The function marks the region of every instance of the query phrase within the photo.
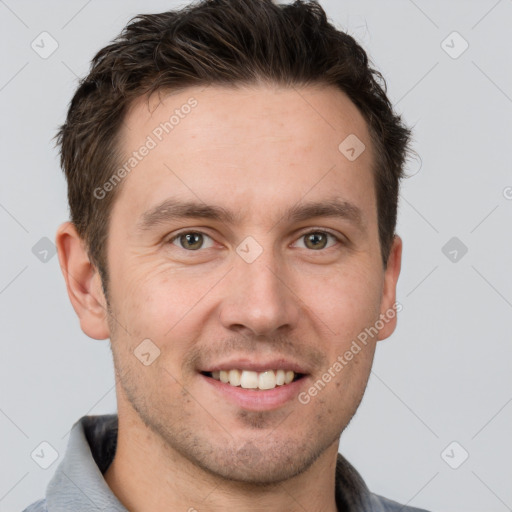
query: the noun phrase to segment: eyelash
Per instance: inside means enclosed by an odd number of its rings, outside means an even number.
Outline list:
[[[307,232],[301,234],[297,240],[301,239],[309,235],[319,233],[328,235],[332,238],[338,243],[342,244],[343,243],[341,239],[333,233],[324,229],[314,229]],[[169,239],[167,243],[175,245],[172,243],[183,235],[188,234],[200,234],[209,238],[214,239],[209,235],[201,231],[191,230],[186,230],[178,233]],[[311,252],[321,252],[330,249],[336,245],[321,249],[317,251],[310,249]],[[179,246],[178,247],[183,250],[192,253],[201,251],[201,249],[195,250],[189,250]]]

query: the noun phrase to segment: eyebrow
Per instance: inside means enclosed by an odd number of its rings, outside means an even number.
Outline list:
[[[213,220],[232,225],[236,224],[241,218],[234,213],[220,206],[191,201],[184,202],[176,199],[167,199],[142,214],[137,224],[137,229],[142,232],[150,230],[159,225],[173,221],[188,218],[197,218]],[[352,223],[355,227],[364,232],[366,227],[362,210],[354,204],[347,201],[336,198],[319,202],[298,203],[287,210],[280,218],[290,223],[303,221],[319,217],[342,218]]]

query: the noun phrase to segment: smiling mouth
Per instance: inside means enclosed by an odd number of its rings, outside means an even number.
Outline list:
[[[225,370],[209,372],[201,372],[201,374],[234,387],[239,387],[244,389],[263,390],[270,390],[281,386],[285,386],[304,377],[304,374],[296,373],[291,370],[271,370],[271,369],[260,372],[245,370],[231,369],[233,370]]]

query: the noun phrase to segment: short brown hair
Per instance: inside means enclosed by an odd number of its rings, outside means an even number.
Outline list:
[[[71,219],[86,245],[91,262],[97,267],[106,293],[108,278],[106,247],[110,213],[120,185],[99,200],[93,192],[111,177],[119,164],[120,156],[119,132],[126,110],[135,98],[161,90],[171,90],[200,85],[223,85],[232,87],[262,82],[290,87],[313,85],[334,85],[343,91],[357,107],[367,122],[375,152],[374,171],[382,262],[386,266],[396,227],[398,194],[411,133],[394,112],[386,94],[386,83],[380,72],[371,67],[366,53],[353,37],[337,29],[329,22],[323,9],[316,1],[297,0],[293,4],[277,5],[271,0],[200,0],[180,10],[135,16],[111,44],[99,51],[92,60],[90,72],[81,82],[71,102],[65,122],[56,136],[61,149],[61,162],[68,184],[68,197]]]

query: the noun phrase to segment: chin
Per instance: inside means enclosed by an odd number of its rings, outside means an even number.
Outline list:
[[[307,470],[324,451],[324,447],[316,447],[290,440],[283,440],[277,443],[270,444],[268,439],[263,436],[256,442],[248,441],[237,449],[227,449],[225,445],[216,449],[210,446],[210,450],[189,452],[185,455],[192,463],[217,478],[250,486],[263,486],[267,487],[279,484],[301,474]]]

